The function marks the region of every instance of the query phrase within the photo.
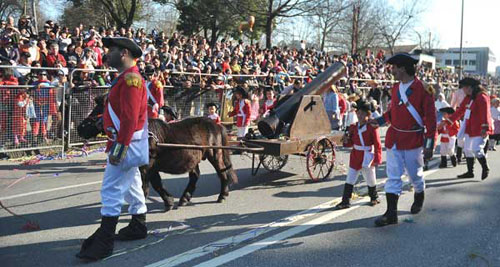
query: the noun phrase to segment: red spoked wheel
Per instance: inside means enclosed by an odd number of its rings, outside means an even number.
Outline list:
[[[328,138],[324,138],[309,145],[306,156],[306,160],[307,170],[310,177],[314,182],[324,179],[328,178],[332,171],[334,167],[335,163],[335,147],[333,143]]]

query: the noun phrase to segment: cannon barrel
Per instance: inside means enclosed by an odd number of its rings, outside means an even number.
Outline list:
[[[336,81],[345,75],[345,65],[340,62],[336,62],[325,70],[325,71],[317,76],[312,82],[308,84],[301,90],[293,94],[291,97],[271,111],[269,115],[258,122],[258,128],[261,134],[266,137],[271,138],[279,134],[281,127],[286,123],[290,123],[293,119],[296,110],[301,100],[304,95],[313,95],[332,85]]]

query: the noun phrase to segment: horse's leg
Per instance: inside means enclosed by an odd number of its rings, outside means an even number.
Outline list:
[[[147,175],[147,170],[148,170],[147,166],[141,166],[139,169],[140,171],[142,183],[142,187],[145,198],[147,198],[149,195],[149,183]]]
[[[225,201],[229,194],[229,178],[227,174],[227,169],[224,163],[222,150],[218,150],[214,156],[212,153],[207,157],[210,163],[213,165],[220,180],[220,187],[221,185],[220,193],[217,200],[218,203],[221,203]]]
[[[195,169],[190,172],[189,173],[189,182],[179,202],[179,206],[183,206],[190,202],[191,199],[196,188],[196,184],[200,176],[200,174],[199,165],[196,165]]]
[[[165,213],[166,212],[172,209],[174,205],[174,197],[165,189],[164,188],[162,184],[161,177],[158,171],[154,170],[149,170],[147,174],[148,180],[150,181],[153,188],[160,196],[164,202],[165,209]]]

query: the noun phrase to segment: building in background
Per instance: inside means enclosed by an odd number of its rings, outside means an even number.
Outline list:
[[[495,65],[496,59],[494,54],[489,47],[473,47],[469,48],[463,48],[463,53],[462,57],[464,72],[467,73],[485,75],[489,73],[493,75],[495,72]],[[436,58],[436,66],[439,68],[448,68],[453,67],[457,69],[460,64],[460,48],[450,48],[446,50],[438,49],[432,52]]]
[[[497,66],[496,69],[495,76],[498,78],[500,78],[500,66]]]

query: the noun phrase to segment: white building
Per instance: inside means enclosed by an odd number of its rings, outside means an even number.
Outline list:
[[[475,47],[471,48],[463,48],[462,58],[463,64],[464,72],[468,73],[486,75],[487,73],[494,74],[495,70],[495,65],[496,58],[492,51],[487,47]],[[434,55],[436,58],[436,66],[442,68],[449,67],[453,67],[457,68],[460,64],[460,48],[451,48],[446,50],[438,50],[434,51]]]

